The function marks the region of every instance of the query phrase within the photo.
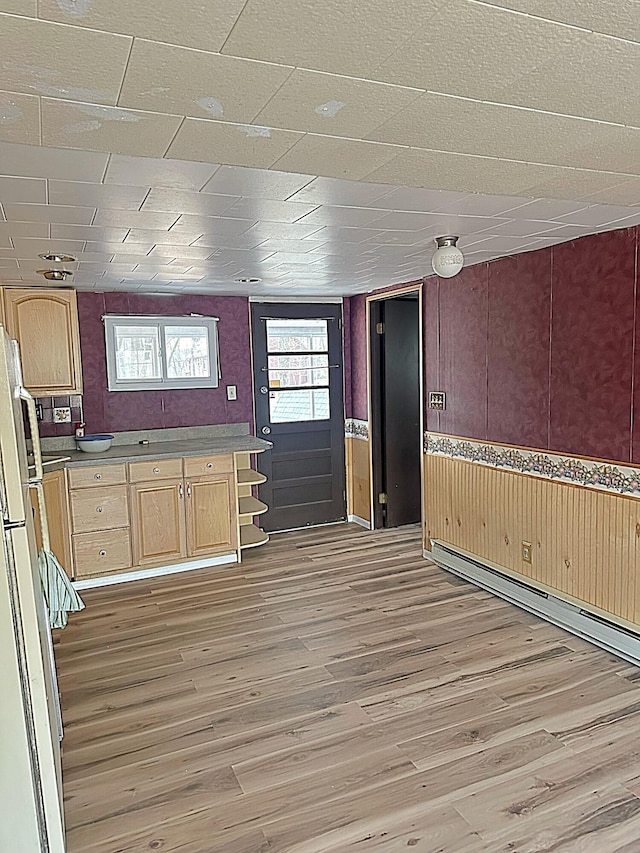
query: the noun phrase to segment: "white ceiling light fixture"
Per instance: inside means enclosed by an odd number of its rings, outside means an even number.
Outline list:
[[[437,247],[432,258],[432,269],[439,277],[448,278],[455,276],[462,270],[464,262],[464,257],[462,252],[456,245],[459,237],[447,235],[435,238]]]
[[[37,256],[42,259],[50,262],[59,263],[68,263],[75,262],[76,258],[70,255],[55,253],[42,253]]]
[[[37,273],[43,275],[47,280],[54,281],[65,281],[67,277],[74,275],[72,272],[65,270],[38,270]]]

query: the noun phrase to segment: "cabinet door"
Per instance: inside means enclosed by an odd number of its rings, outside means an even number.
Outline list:
[[[234,475],[219,475],[211,478],[198,478],[186,481],[186,501],[188,537],[188,551],[190,558],[218,553],[233,552],[237,547],[237,523]]]
[[[4,292],[4,302],[7,328],[10,334],[19,341],[25,386],[36,396],[50,396],[56,394],[82,394],[82,382],[76,292],[71,290],[44,290],[7,288]]]
[[[184,486],[183,480],[175,480],[141,483],[130,486],[130,504],[133,560],[133,564],[138,566],[169,564],[179,561],[186,556],[186,536]]]
[[[48,520],[50,544],[52,551],[69,576],[73,576],[73,568],[71,555],[70,532],[70,526],[65,471],[61,470],[45,473],[43,479],[44,494]],[[31,500],[33,505],[36,540],[38,549],[42,548],[42,542],[39,507],[35,489],[31,489]]]

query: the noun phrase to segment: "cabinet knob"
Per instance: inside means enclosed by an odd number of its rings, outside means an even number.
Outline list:
[[[211,469],[213,467],[211,462],[207,462],[209,463],[206,463],[206,468]]]
[[[96,509],[96,512],[101,513],[103,512],[103,508],[102,506],[98,506]]]
[[[95,475],[94,473],[94,478],[97,480],[101,480],[102,476],[100,473],[96,473]]]
[[[153,469],[153,473],[157,474],[161,472],[160,471],[159,467],[154,467]]]
[[[106,556],[106,551],[104,550],[100,550],[99,552],[99,556],[102,557]]]

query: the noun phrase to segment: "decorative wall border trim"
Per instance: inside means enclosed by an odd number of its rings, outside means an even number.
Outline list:
[[[365,440],[369,440],[369,426],[367,421],[350,418],[345,420],[345,437],[350,438],[355,438]]]
[[[640,497],[640,469],[622,465],[616,465],[533,450],[528,450],[465,439],[460,439],[424,432],[424,452],[469,461],[504,470],[513,471],[546,479],[583,486],[614,493]]]

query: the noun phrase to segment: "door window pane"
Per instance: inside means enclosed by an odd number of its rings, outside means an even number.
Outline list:
[[[329,385],[328,354],[320,355],[268,355],[268,362],[269,388],[278,388]]]
[[[172,379],[197,378],[205,378],[210,376],[209,339],[208,329],[204,326],[165,326],[165,346],[167,370],[167,378]]]
[[[300,422],[325,420],[330,419],[329,388],[319,389],[289,390],[269,391],[270,421],[274,423]]]
[[[280,320],[266,319],[267,341],[267,352],[319,352],[328,350],[328,334],[327,321],[320,319]]]
[[[123,381],[150,380],[157,380],[162,378],[162,370],[160,358],[159,333],[159,327],[126,325],[120,326],[115,325],[114,333],[117,379]]]

